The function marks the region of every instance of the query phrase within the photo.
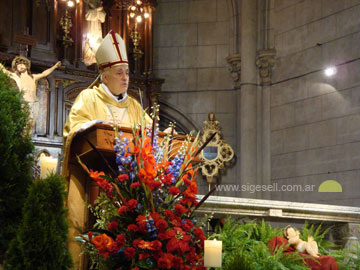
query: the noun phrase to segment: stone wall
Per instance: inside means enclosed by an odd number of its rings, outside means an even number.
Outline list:
[[[155,75],[165,79],[162,99],[179,111],[200,129],[209,112],[213,110],[222,125],[226,139],[233,147],[238,158],[236,165],[222,180],[221,184],[255,184],[299,185],[304,189],[308,185],[313,188],[312,192],[281,191],[277,192],[220,192],[216,195],[305,202],[313,202],[354,206],[360,204],[360,61],[355,59],[360,58],[360,0],[354,0],[182,0],[161,0],[156,10],[154,30],[154,43]],[[275,64],[267,86],[263,86],[264,79],[256,72],[256,52],[266,52],[270,49],[276,49]],[[232,82],[225,58],[229,56],[241,56],[241,81]],[[317,193],[318,186],[325,180],[335,180],[342,185],[343,193]],[[335,77],[325,77],[323,69],[331,65],[339,65]],[[300,186],[288,186],[294,190]],[[207,188],[203,184],[202,193]]]
[[[272,0],[270,13],[271,41],[277,52],[277,57],[272,79],[271,94],[271,180],[280,184],[318,185],[325,180],[336,180],[342,185],[343,193],[293,192],[282,192],[272,193],[272,199],[313,202],[357,206],[360,202],[360,63],[359,59],[350,63],[345,62],[360,58],[360,1],[342,0],[296,0]],[[337,74],[329,79],[322,71],[326,66],[344,64],[337,67]]]
[[[237,108],[236,95],[230,73],[227,66],[226,58],[230,53],[231,42],[229,17],[227,1],[223,0],[160,0],[155,12],[154,25],[154,74],[158,77],[165,79],[162,89],[161,100],[165,101],[191,121],[200,129],[204,126],[203,121],[208,119],[208,112],[214,112],[222,127],[225,140],[236,150],[236,112]],[[222,183],[236,183],[236,169],[230,169],[222,178]],[[201,181],[201,190],[203,194],[208,188],[205,181]]]

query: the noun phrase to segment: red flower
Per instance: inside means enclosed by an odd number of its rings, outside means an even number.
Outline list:
[[[197,194],[199,192],[197,188],[197,185],[195,181],[192,181],[190,185],[188,187],[184,193],[191,196],[192,195]]]
[[[142,260],[151,256],[150,255],[149,253],[140,253],[139,256],[139,260]]]
[[[177,266],[175,267],[180,268],[182,266],[183,262],[182,258],[177,256],[174,256],[173,261],[172,261],[174,266]]]
[[[127,204],[128,207],[130,211],[134,210],[137,206],[138,202],[136,199],[130,199]]]
[[[203,230],[198,227],[195,227],[193,231],[193,232],[196,237],[196,239],[201,241],[201,244],[203,244],[203,242],[206,238],[204,233]]]
[[[185,197],[179,200],[181,204],[186,205],[189,207],[191,207],[193,205],[197,205],[198,203],[197,199],[194,194],[190,194],[185,191],[184,196]]]
[[[89,230],[88,235],[89,241],[91,242],[93,235],[94,234],[90,231]]]
[[[153,252],[152,257],[153,255],[153,257],[156,261],[165,254],[164,253],[162,250],[160,250],[158,251]]]
[[[178,187],[174,186],[173,186],[169,188],[169,193],[174,196],[175,196],[179,193],[180,189]]]
[[[149,157],[152,157],[153,156],[152,152],[153,152],[152,146],[150,142],[151,139],[148,136],[144,141],[143,148],[141,150],[141,156],[144,160],[145,159]]]
[[[173,184],[172,183],[173,176],[171,172],[170,174],[165,175],[163,181],[162,179],[163,184],[169,185]]]
[[[129,179],[129,176],[126,174],[121,174],[123,175],[119,175],[118,178],[119,181],[122,182]]]
[[[156,212],[151,212],[153,213],[150,213],[151,218],[155,221],[153,222],[157,222],[160,218],[160,214]]]
[[[171,219],[171,224],[175,227],[180,227],[181,225],[181,219],[179,217],[175,217],[172,221]]]
[[[186,212],[187,210],[185,207],[180,204],[176,204],[174,208],[175,208],[175,211],[178,216],[180,216]]]
[[[189,179],[189,175],[187,174],[183,176],[182,180],[184,181],[185,185],[189,186],[191,184],[191,180]]]
[[[134,154],[137,155],[139,154],[140,148],[137,146],[135,146],[134,149]]]
[[[146,217],[141,215],[137,215],[139,216],[136,218],[137,223],[140,224],[146,223]]]
[[[166,234],[161,232],[158,234],[158,239],[163,240],[167,239]]]
[[[152,153],[152,147],[150,143],[150,138],[148,138],[144,141],[144,145],[141,151],[141,157],[143,161],[144,167],[139,170],[138,176],[141,182],[143,182],[152,190],[157,185],[155,180],[155,184],[154,182],[153,184],[155,176],[156,178],[157,173],[155,169],[156,161]]]
[[[162,183],[163,182],[158,181],[150,180],[147,184],[151,191],[152,190],[156,189],[160,187],[161,187]]]
[[[139,182],[135,182],[131,184],[130,187],[131,188],[135,188],[140,186],[140,183]]]
[[[173,163],[169,161],[164,161],[166,162],[158,163],[156,166],[156,170],[158,171],[162,170],[160,171],[167,171],[169,166],[173,164]]]
[[[135,239],[133,242],[133,246],[134,248],[138,248],[138,244],[140,243],[141,239]]]
[[[132,224],[128,225],[127,229],[130,231],[137,232],[138,230],[138,226],[135,224]]]
[[[174,229],[166,232],[167,237],[169,240],[166,247],[167,248],[167,252],[171,253],[172,252],[177,251],[181,254],[183,254],[187,251],[189,250],[189,242],[191,238],[191,236],[185,233],[182,229],[178,227],[174,227]]]
[[[106,174],[103,172],[99,172],[91,170],[90,171],[90,177],[94,179],[96,181],[103,178],[99,177],[101,176],[103,176]]]
[[[172,269],[173,265],[172,261],[174,256],[172,254],[166,253],[164,255],[157,260],[158,266],[159,268],[164,269]]]
[[[160,231],[158,232],[163,232],[167,229],[168,225],[168,224],[164,219],[160,219],[155,223],[155,227]]]
[[[97,185],[101,187],[106,193],[108,197],[112,198],[113,194],[112,195],[113,187],[106,179],[100,177],[105,175],[104,172],[99,172],[90,170],[90,177],[92,178],[96,181]]]
[[[153,250],[157,251],[161,250],[162,246],[162,244],[159,240],[155,240],[151,242],[151,246]]]
[[[114,245],[114,243],[113,239],[105,234],[101,234],[103,235],[99,235],[95,236],[91,242],[96,248],[97,249],[99,254],[106,258],[112,253],[117,252],[116,245]]]
[[[151,244],[152,243],[147,241],[141,240],[138,245],[139,248],[143,249],[154,250],[154,249]]]
[[[135,256],[135,249],[133,247],[129,247],[125,249],[124,253],[126,257],[126,258],[130,260],[131,259]]]
[[[111,231],[115,230],[118,226],[120,224],[116,221],[111,221],[108,225],[108,229]]]
[[[130,270],[140,270],[140,268],[139,267],[135,267]]]
[[[170,220],[173,220],[175,217],[174,213],[170,210],[165,210],[164,213]]]
[[[116,240],[116,242],[120,248],[121,247],[124,246],[125,242],[125,238],[126,238],[124,234],[118,234]]]
[[[194,261],[196,258],[196,251],[194,247],[190,247],[190,251],[186,254],[186,261],[189,263],[195,262]]]
[[[121,215],[126,212],[130,210],[129,209],[127,206],[121,206],[118,210],[118,214]]]
[[[147,234],[148,232],[147,228],[146,227],[147,223],[146,222],[144,223],[138,224],[139,232],[143,234]]]
[[[187,232],[191,231],[191,230],[193,227],[194,226],[191,220],[187,219],[186,218],[184,223],[182,223],[182,228]]]

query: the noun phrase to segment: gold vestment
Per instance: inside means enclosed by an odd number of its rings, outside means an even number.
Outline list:
[[[66,124],[63,131],[64,143],[64,151],[63,174],[68,181],[68,193],[67,206],[69,210],[69,249],[74,261],[74,269],[82,269],[84,266],[83,258],[78,257],[81,252],[81,246],[79,242],[75,242],[73,239],[85,230],[87,219],[87,206],[85,184],[87,176],[85,172],[76,164],[70,164],[69,160],[71,143],[77,131],[81,128],[84,123],[95,120],[119,121],[122,126],[131,127],[136,123],[140,123],[140,119],[143,111],[141,105],[133,98],[129,96],[120,104],[116,102],[113,98],[108,95],[101,85],[99,86],[84,90],[79,94],[74,103],[69,114]],[[127,116],[123,117],[125,114],[117,113],[111,113],[117,108],[122,108],[126,109]],[[151,123],[150,117],[146,115],[146,122]],[[119,114],[121,119],[112,119]],[[122,122],[123,118],[129,121],[130,122]]]

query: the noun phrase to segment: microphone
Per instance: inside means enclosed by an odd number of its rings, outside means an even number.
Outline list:
[[[135,87],[138,89],[140,101],[143,112],[144,111],[142,98],[141,91],[140,87]]]

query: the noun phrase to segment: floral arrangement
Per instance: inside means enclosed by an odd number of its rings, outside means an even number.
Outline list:
[[[151,128],[146,128],[143,120],[139,129],[133,128],[133,137],[132,141],[124,137],[121,131],[115,141],[116,163],[118,167],[118,172],[112,171],[112,176],[106,175],[102,172],[88,171],[91,177],[101,189],[95,207],[90,207],[97,220],[92,230],[82,236],[85,242],[85,252],[91,255],[92,268],[103,269],[129,269],[133,270],[148,269],[206,269],[203,265],[203,247],[206,237],[200,226],[196,226],[196,220],[193,214],[199,203],[195,195],[198,191],[196,181],[196,170],[192,166],[192,162],[204,145],[200,149],[198,135],[191,143],[191,137],[187,135],[179,151],[175,154],[171,154],[171,141],[176,137],[169,133],[160,143],[155,121]]]

